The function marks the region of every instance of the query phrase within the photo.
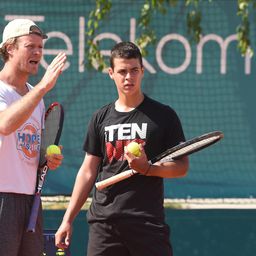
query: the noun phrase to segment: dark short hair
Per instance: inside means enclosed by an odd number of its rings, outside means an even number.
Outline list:
[[[130,42],[119,42],[121,43],[117,43],[112,49],[111,52],[110,61],[110,65],[113,70],[114,66],[114,60],[115,58],[132,59],[139,59],[139,60],[141,67],[143,67],[142,58],[142,57],[141,53],[139,49],[134,43]]]

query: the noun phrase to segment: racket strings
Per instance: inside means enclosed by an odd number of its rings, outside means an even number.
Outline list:
[[[220,136],[216,135],[217,136],[213,136],[193,143],[183,147],[182,148],[177,150],[174,152],[173,152],[161,159],[161,162],[167,162],[172,161],[176,158],[186,155],[190,153],[198,150],[208,145],[210,145],[219,140],[220,138]]]
[[[45,126],[43,130],[42,131],[41,148],[40,151],[40,165],[44,163],[45,159],[46,149],[49,145],[54,144],[59,128],[59,123],[61,116],[61,111],[60,107],[56,106],[52,108],[47,115],[45,121]]]

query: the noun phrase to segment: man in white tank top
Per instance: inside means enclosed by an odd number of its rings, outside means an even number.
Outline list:
[[[57,80],[63,69],[67,56],[63,53],[58,54],[47,69],[41,81],[34,88],[27,82],[30,75],[34,75],[38,72],[39,64],[42,57],[43,41],[47,37],[39,27],[33,21],[26,19],[15,19],[7,24],[3,32],[2,42],[0,45],[0,54],[4,61],[4,66],[0,73],[0,256],[43,255],[43,247],[42,212],[40,212],[35,235],[26,233],[26,227],[35,190],[41,138],[41,131],[44,126],[44,114],[45,112],[43,99],[44,95],[54,87]],[[48,158],[48,165],[50,169],[55,169],[62,163],[63,155],[54,155]]]

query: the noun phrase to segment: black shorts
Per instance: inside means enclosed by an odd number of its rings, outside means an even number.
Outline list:
[[[42,209],[40,206],[40,211],[38,216],[35,233],[27,233],[26,230],[33,200],[33,196],[29,195],[18,194],[12,193],[0,193],[0,256],[43,256],[43,232],[42,227]]]
[[[169,227],[164,223],[155,223],[149,220],[139,218],[135,219],[123,219],[104,222],[95,222],[89,224],[89,238],[87,252],[87,256],[162,256],[172,256],[172,248],[169,239]]]

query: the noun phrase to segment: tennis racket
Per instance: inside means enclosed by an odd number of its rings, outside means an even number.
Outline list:
[[[159,161],[163,163],[163,162],[167,162],[179,159],[185,156],[186,156],[203,149],[217,142],[224,137],[224,134],[220,131],[215,131],[208,133],[191,139],[185,142],[183,142],[169,149],[158,155],[149,161],[150,165]],[[98,190],[102,190],[107,187],[130,177],[139,173],[134,170],[130,169],[125,171],[104,180],[97,182],[95,185]]]
[[[62,130],[64,118],[64,113],[62,105],[57,102],[53,102],[45,113],[45,127],[42,131],[40,152],[39,165],[37,175],[38,175],[37,180],[36,192],[35,193],[33,203],[31,210],[29,221],[27,228],[27,232],[35,232],[35,230],[41,199],[41,193],[45,178],[46,175],[49,168],[47,165],[47,159],[45,158],[46,152],[47,147],[53,144],[58,145]]]

